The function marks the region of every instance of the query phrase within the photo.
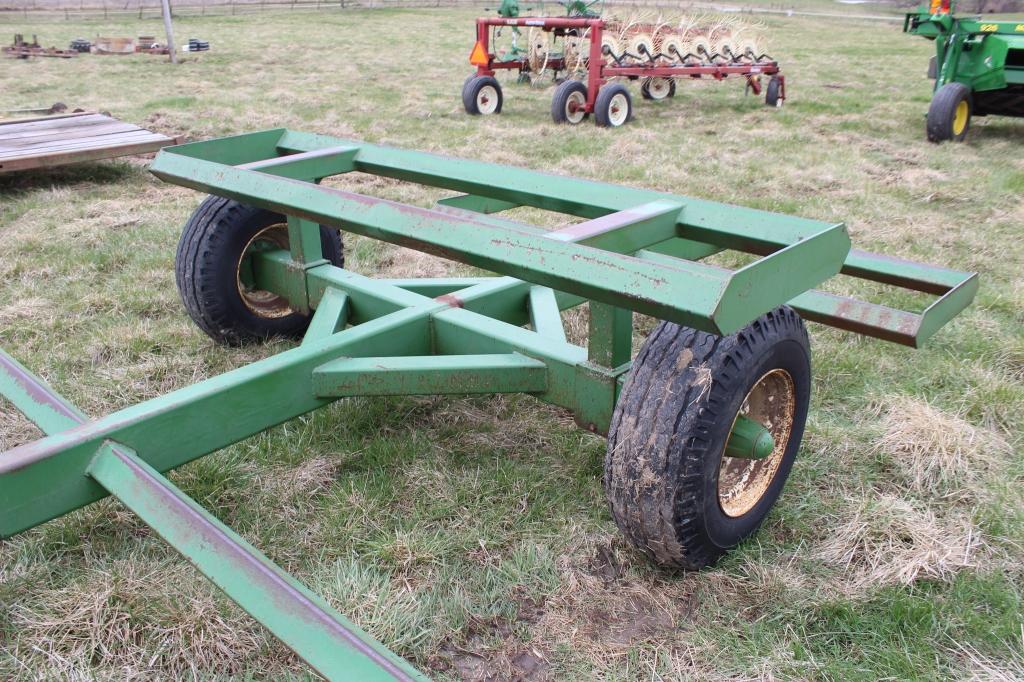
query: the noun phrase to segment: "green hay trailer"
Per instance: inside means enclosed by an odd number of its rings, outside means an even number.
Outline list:
[[[160,179],[209,194],[185,226],[176,257],[177,284],[186,310],[200,328],[219,343],[239,344],[282,335],[302,340],[291,349],[93,420],[9,355],[0,351],[0,394],[47,435],[0,454],[0,541],[112,494],[327,680],[425,680],[425,678],[176,487],[163,473],[290,419],[350,396],[523,393],[567,409],[584,429],[609,436],[603,481],[612,517],[630,541],[661,565],[694,570],[710,564],[758,528],[778,497],[798,453],[809,408],[811,357],[804,319],[916,348],[969,305],[978,287],[977,275],[853,250],[845,226],[685,197],[279,129],[165,148],[150,168]],[[398,244],[486,270],[497,275],[433,279],[373,280],[343,267],[342,231]],[[351,171],[452,191],[430,209],[346,191],[319,181]],[[815,289],[839,273],[928,296],[928,307],[916,313]],[[566,215],[564,226],[550,231],[499,214],[524,205]],[[567,341],[561,312],[588,303],[588,346]],[[661,320],[636,355],[632,351],[636,313]],[[753,260],[735,271],[702,260],[723,250],[749,254]]]
[[[907,14],[904,23],[904,32],[922,36],[935,41],[936,53],[929,68],[929,77],[935,79],[934,94],[927,116],[927,137],[934,142],[965,139],[972,117],[992,115],[1024,116],[1024,20],[984,20],[980,17],[957,17],[953,15],[954,3],[950,0],[932,0],[931,5],[922,5],[916,12]]]

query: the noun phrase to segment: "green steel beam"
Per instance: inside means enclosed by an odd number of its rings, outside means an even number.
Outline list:
[[[88,417],[72,404],[57,393],[41,379],[32,373],[6,352],[0,350],[0,397],[7,399],[45,434],[50,435],[70,429],[88,421]]]
[[[89,476],[122,502],[234,601],[328,680],[357,680],[369,682],[424,681],[426,677],[344,617],[319,596],[272,562],[258,550],[186,495],[130,449],[122,445],[104,442],[86,470]]]
[[[531,286],[529,292],[529,306],[530,323],[534,331],[545,337],[561,342],[565,342],[566,338],[563,321],[554,291],[547,287]]]
[[[328,288],[321,298],[302,341],[302,345],[308,345],[323,338],[331,336],[345,327],[349,317],[349,297],[344,293],[336,289]]]
[[[732,333],[757,316],[837,273],[850,247],[845,227],[740,209],[721,209],[736,215],[718,216],[727,223],[738,222],[729,231],[734,241],[741,232],[748,238],[737,248],[776,251],[734,273],[677,258],[672,264],[645,265],[617,252],[586,246],[586,236],[563,243],[567,235],[592,233],[594,243],[629,251],[685,236],[685,226],[711,232],[705,219],[693,220],[692,199],[632,190],[625,195],[637,199],[609,216],[607,210],[598,210],[590,223],[571,226],[538,239],[537,228],[457,209],[439,210],[423,209],[260,173],[192,158],[177,157],[173,150],[159,154],[151,169],[161,178],[343,229],[403,245],[582,296],[717,333]],[[565,196],[596,189],[608,191],[591,196],[598,202],[617,189],[586,182],[465,161],[458,162],[416,153],[362,145],[355,157],[355,169],[381,173],[381,165],[366,161],[382,154],[396,164],[435,164],[463,176],[486,178],[500,168],[502,188],[515,184],[516,177],[531,178],[532,188]],[[767,230],[777,238],[759,246],[758,233]],[[337,141],[330,149],[351,143]],[[602,228],[608,222],[616,229]]]
[[[299,180],[316,181],[323,178],[354,171],[354,162],[359,146],[354,144],[343,144],[334,147],[278,157],[270,158],[238,165],[239,168],[258,171],[267,174]]]
[[[440,206],[445,206],[479,213],[488,214],[496,213],[518,207],[520,205],[515,203],[481,196],[464,194],[442,199],[436,203]]]
[[[633,316],[631,311],[592,301],[589,306],[588,330],[588,357],[590,362],[605,367],[617,367],[630,362],[632,355]]]
[[[438,302],[433,307],[404,309],[303,346],[295,348],[114,413],[91,422],[12,449],[0,456],[0,538],[5,538],[106,496],[105,490],[85,475],[90,461],[102,443],[110,439],[139,451],[149,464],[160,471],[166,471],[331,402],[315,396],[312,386],[313,370],[332,359],[344,356],[414,355],[431,353],[429,313],[448,307]]]
[[[318,396],[337,398],[355,396],[472,394],[487,393],[540,393],[547,390],[547,369],[543,362],[522,355],[511,354],[457,355],[437,355],[413,357],[342,358],[326,363],[315,370],[313,377],[313,389]]]
[[[288,130],[277,143],[280,152],[305,152],[348,144],[358,144],[360,148],[356,158],[356,170],[432,186],[588,218],[594,218],[654,201],[675,201],[684,204],[680,236],[745,251],[755,247],[759,253],[766,249],[776,249],[799,242],[836,226],[827,223],[675,195],[561,176],[496,164],[449,158],[427,153],[398,149]]]

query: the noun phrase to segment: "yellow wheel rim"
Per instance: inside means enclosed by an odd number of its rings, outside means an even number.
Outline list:
[[[969,107],[966,100],[963,100],[958,103],[954,116],[953,125],[953,133],[958,136],[962,134],[966,128],[968,119]]]

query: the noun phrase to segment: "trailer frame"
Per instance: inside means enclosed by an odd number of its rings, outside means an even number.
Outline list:
[[[254,281],[312,317],[300,346],[93,420],[6,353],[0,352],[0,393],[47,435],[0,454],[0,538],[8,538],[109,495],[119,499],[230,597],[327,679],[416,680],[424,676],[352,623],[173,485],[162,473],[342,398],[356,396],[489,393],[524,393],[570,410],[585,429],[605,434],[632,362],[633,314],[642,313],[725,336],[786,302],[810,320],[918,347],[970,303],[977,288],[977,275],[851,250],[845,226],[684,197],[278,129],[166,148],[150,167],[161,180],[275,211],[287,217],[289,248],[246,252]],[[498,276],[400,280],[372,279],[326,262],[320,240],[321,225],[413,248],[488,270]],[[428,209],[328,187],[322,179],[356,171],[456,191]],[[914,313],[812,289],[839,272],[936,296],[922,313]],[[542,207],[574,218],[551,232],[493,214],[520,206]],[[590,302],[587,348],[567,342],[560,311]],[[729,442],[728,456],[755,458],[764,427],[739,417],[732,430],[750,437]],[[755,261],[735,271],[699,262],[725,248],[755,255]]]

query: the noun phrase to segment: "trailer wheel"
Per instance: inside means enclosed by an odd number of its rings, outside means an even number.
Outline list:
[[[465,110],[471,115],[483,115],[500,114],[503,101],[503,95],[501,87],[497,80],[491,76],[476,76],[468,80],[464,85],[462,93],[462,98]]]
[[[230,345],[237,345],[274,336],[299,336],[308,327],[309,317],[292,310],[285,299],[270,292],[258,289],[252,283],[249,256],[260,249],[288,249],[287,220],[282,215],[217,196],[209,196],[196,209],[186,224],[178,245],[175,261],[175,273],[178,290],[187,311],[199,328],[216,341]],[[344,262],[340,232],[321,225],[321,244],[324,258],[340,267]]]
[[[588,115],[585,108],[587,101],[587,88],[583,82],[576,80],[566,80],[557,87],[552,98],[551,114],[555,123],[562,123],[577,124],[583,121]]]
[[[613,517],[627,539],[659,563],[694,570],[709,565],[757,529],[780,494],[798,451],[806,420],[810,389],[810,347],[803,321],[791,308],[784,306],[766,314],[732,336],[721,337],[666,322],[660,323],[645,343],[633,365],[613,415],[604,467],[604,486]],[[764,426],[771,434],[775,446],[764,459],[733,458],[724,454],[733,427],[740,413]]]
[[[970,89],[966,86],[957,82],[952,82],[944,85],[936,91],[931,102],[927,116],[926,128],[928,139],[933,142],[940,142],[949,140],[961,141],[965,138],[973,112],[973,101]]]
[[[594,105],[595,123],[602,127],[619,127],[632,119],[632,102],[628,90],[621,83],[615,83],[602,87],[598,92]]]
[[[774,107],[780,107],[783,101],[781,98],[781,83],[780,79],[776,77],[772,77],[767,84],[765,91],[765,102],[767,106]]]
[[[641,85],[641,93],[643,98],[649,100],[662,100],[668,98],[674,97],[676,88],[674,78],[648,78]]]

